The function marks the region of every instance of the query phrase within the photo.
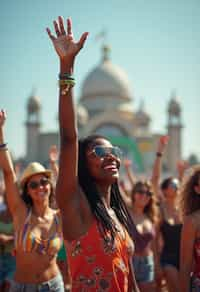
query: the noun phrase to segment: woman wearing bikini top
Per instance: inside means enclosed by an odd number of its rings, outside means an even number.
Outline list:
[[[62,244],[62,240],[61,223],[59,211],[51,208],[50,202],[53,195],[53,189],[51,179],[51,171],[46,169],[40,164],[36,162],[29,164],[22,175],[20,181],[20,185],[22,189],[22,195],[20,195],[10,155],[4,142],[3,135],[3,128],[6,118],[5,112],[1,109],[0,114],[0,166],[3,171],[6,189],[7,199],[9,208],[12,214],[15,232],[15,245],[16,267],[16,272],[11,286],[10,291],[26,291],[30,292],[43,291],[51,291],[64,292],[63,280],[56,262],[56,256]]]

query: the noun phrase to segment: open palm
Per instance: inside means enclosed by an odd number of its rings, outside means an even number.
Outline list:
[[[58,21],[54,21],[54,27],[56,35],[56,36],[52,35],[52,34],[49,28],[47,28],[47,32],[49,36],[53,43],[55,49],[60,59],[63,59],[72,58],[76,56],[83,46],[88,35],[88,33],[87,32],[83,33],[81,37],[78,42],[75,42],[73,35],[72,28],[72,23],[71,19],[67,19],[67,34],[64,27],[64,25],[63,20],[61,16],[58,16]]]

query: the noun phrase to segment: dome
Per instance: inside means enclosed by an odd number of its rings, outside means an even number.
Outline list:
[[[101,63],[89,73],[84,82],[82,88],[82,95],[81,99],[90,99],[93,97],[110,97],[114,98],[121,99],[125,102],[132,100],[131,95],[130,84],[126,73],[119,67],[111,62],[108,57],[108,48],[104,46],[103,51],[103,59]]]
[[[36,113],[40,111],[41,105],[39,97],[35,96],[36,95],[31,95],[29,99],[28,100],[27,106],[28,112],[28,113],[33,114],[31,113]]]
[[[117,109],[121,112],[130,113],[133,115],[134,114],[133,109],[133,104],[130,102],[126,103],[124,103],[119,105]]]

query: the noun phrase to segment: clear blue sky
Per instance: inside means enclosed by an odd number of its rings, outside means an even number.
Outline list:
[[[59,15],[66,17],[71,16],[74,26],[74,34],[78,38],[83,31],[89,31],[90,35],[86,45],[77,59],[75,74],[77,81],[75,92],[77,100],[80,95],[81,85],[86,75],[100,60],[100,51],[101,43],[95,41],[95,36],[103,30],[107,30],[107,38],[112,50],[111,56],[114,63],[122,67],[128,74],[134,99],[133,108],[138,108],[140,98],[144,96],[146,109],[152,117],[152,129],[156,132],[165,132],[167,123],[166,109],[172,89],[176,89],[183,109],[183,153],[186,158],[192,151],[200,157],[200,138],[199,123],[200,99],[200,0],[84,0],[70,0],[33,0],[12,0],[10,1],[1,1],[0,12],[0,34],[1,38],[0,53],[0,107],[6,109],[8,114],[6,129],[6,138],[12,151],[17,157],[25,153],[25,134],[26,104],[33,87],[37,88],[35,93],[41,98],[43,131],[49,131],[57,129],[56,119],[57,109],[57,85],[58,61],[51,44],[45,31],[46,26],[52,27],[52,21]]]

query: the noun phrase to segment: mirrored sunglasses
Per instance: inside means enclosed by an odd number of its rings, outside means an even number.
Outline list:
[[[42,178],[38,181],[34,181],[34,180],[28,183],[28,187],[34,190],[38,188],[40,186],[47,186],[45,185],[49,184],[49,180],[46,178]]]
[[[177,179],[173,179],[170,183],[169,185],[172,189],[177,190],[179,187],[179,181]]]
[[[94,153],[97,157],[102,158],[103,158],[108,155],[111,154],[117,158],[120,158],[120,160],[122,156],[122,152],[120,148],[116,146],[111,147],[99,146],[95,146],[89,154],[90,154]]]

